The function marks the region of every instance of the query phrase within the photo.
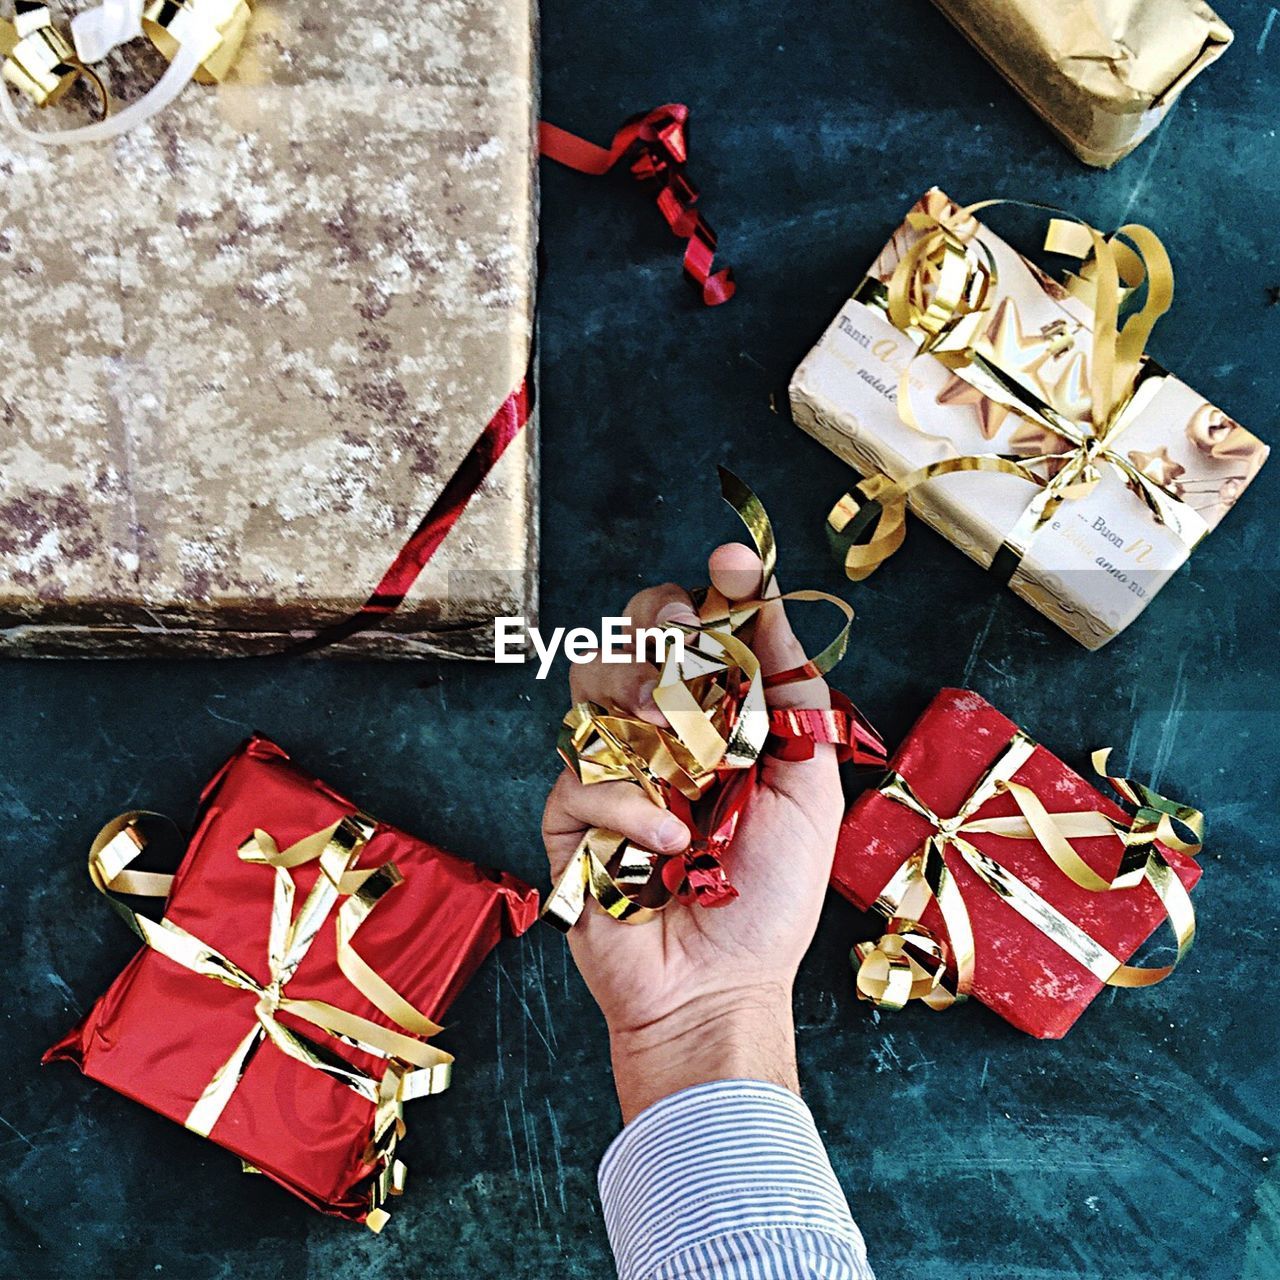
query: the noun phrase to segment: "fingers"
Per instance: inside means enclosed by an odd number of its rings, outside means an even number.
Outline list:
[[[588,786],[580,782],[571,770],[566,769],[552,790],[543,818],[543,834],[554,877],[564,869],[586,830],[595,826],[618,832],[643,848],[666,854],[678,853],[689,844],[690,832],[679,818],[656,805],[634,784],[627,782],[594,783]]]
[[[758,614],[752,647],[766,676],[802,665],[808,658],[791,627],[783,604],[765,606]],[[760,595],[762,566],[759,556],[744,544],[721,545],[710,557],[709,565],[712,583],[725,596],[734,601],[755,599]],[[781,707],[830,707],[829,693],[824,682],[819,678],[772,687],[769,692],[769,704]],[[780,593],[775,580],[765,592],[766,597],[777,597]]]
[[[613,706],[622,711],[657,724],[666,723],[652,696],[660,674],[652,663],[605,663],[597,657],[593,662],[571,666],[570,685],[574,702],[592,701]],[[674,621],[697,622],[688,593],[676,585],[668,583],[641,591],[626,606],[623,614],[631,620],[633,634],[641,628],[660,627]]]

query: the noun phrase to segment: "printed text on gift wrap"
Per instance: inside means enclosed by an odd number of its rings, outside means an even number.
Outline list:
[[[536,679],[546,678],[557,655],[561,650],[570,663],[585,664],[598,660],[607,664],[636,664],[650,662],[660,665],[670,657],[679,662],[684,659],[684,633],[677,628],[633,628],[630,619],[620,616],[602,618],[599,632],[587,627],[555,627],[548,637],[522,617],[496,617],[494,621],[494,661],[503,664],[523,664],[529,661],[531,648],[539,664]]]

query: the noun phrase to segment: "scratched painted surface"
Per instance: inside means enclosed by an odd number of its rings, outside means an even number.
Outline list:
[[[1179,271],[1179,301],[1153,343],[1156,357],[1265,438],[1275,440],[1280,307],[1266,305],[1280,272],[1273,244],[1280,19],[1266,2],[1220,0],[1237,45],[1188,91],[1161,132],[1110,174],[1082,170],[923,0],[795,7],[767,4],[610,6],[607,24],[585,0],[554,0],[544,13],[545,115],[603,139],[626,112],[680,97],[693,104],[696,172],[742,292],[718,312],[694,308],[678,278],[675,241],[626,185],[548,172],[544,191],[544,624],[586,623],[654,575],[697,583],[704,549],[735,530],[714,496],[713,464],[732,461],[765,495],[780,531],[784,583],[840,589],[818,527],[845,474],[817,445],[767,410],[769,401],[913,198],[935,181],[964,200],[1006,193],[1070,204],[1103,225],[1140,217],[1166,233]],[[977,1007],[875,1019],[850,999],[845,951],[864,921],[845,903],[831,900],[797,994],[805,1088],[883,1277],[925,1280],[1271,1280],[1280,1273],[1280,1135],[1268,951],[1280,942],[1273,805],[1278,723],[1274,515],[1280,472],[1275,464],[1135,626],[1098,655],[1086,653],[922,527],[896,561],[858,591],[857,649],[839,677],[893,739],[942,683],[971,684],[1079,768],[1102,742],[1174,793],[1204,803],[1214,822],[1199,903],[1203,937],[1183,971],[1157,990],[1103,997],[1061,1044],[1029,1041]],[[380,1239],[320,1218],[239,1169],[224,1152],[36,1057],[129,957],[132,940],[87,885],[82,850],[100,819],[133,804],[183,813],[210,769],[250,727],[260,727],[380,815],[534,878],[541,873],[538,820],[564,688],[517,668],[261,663],[0,665],[0,848],[10,990],[3,1004],[1,1274],[211,1277],[603,1277],[610,1269],[594,1198],[594,1165],[616,1126],[604,1033],[558,938],[545,931],[502,949],[455,1008],[446,1042],[462,1062],[454,1091],[414,1107],[409,1195]]]

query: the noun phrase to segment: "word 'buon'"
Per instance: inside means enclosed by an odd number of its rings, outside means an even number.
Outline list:
[[[683,662],[685,634],[678,628],[633,628],[629,618],[602,617],[599,633],[587,627],[556,627],[547,638],[523,617],[496,617],[494,621],[494,661],[503,664],[525,664],[529,659],[529,647],[536,653],[539,664],[536,679],[546,679],[557,654],[562,650],[570,663],[585,664],[598,660],[606,664],[663,663],[670,657]]]

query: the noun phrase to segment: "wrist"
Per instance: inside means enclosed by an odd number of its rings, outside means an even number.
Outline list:
[[[659,1100],[698,1084],[727,1079],[750,1079],[775,1084],[799,1094],[790,986],[769,984],[692,997],[658,1019],[639,1025],[609,1025],[615,1083],[625,1124]]]

